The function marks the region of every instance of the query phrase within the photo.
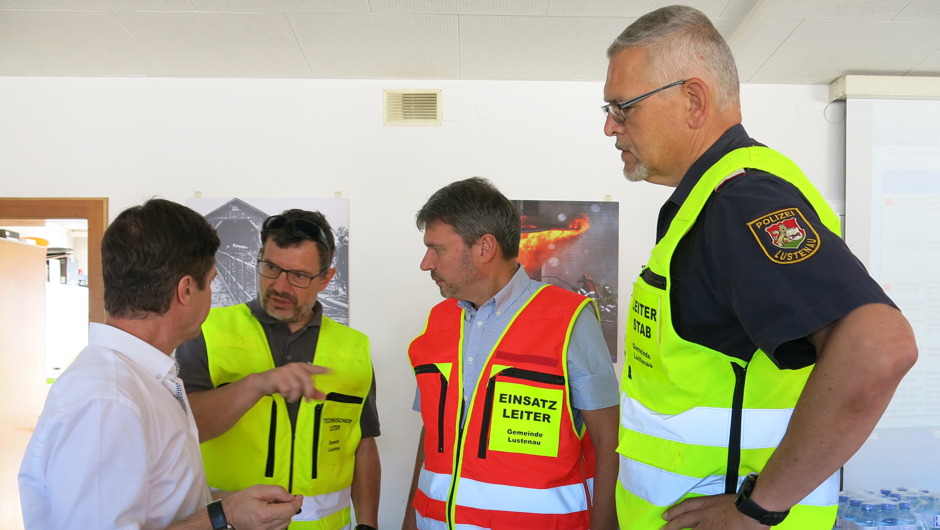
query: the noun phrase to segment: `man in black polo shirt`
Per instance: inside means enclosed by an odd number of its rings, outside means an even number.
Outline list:
[[[336,271],[331,265],[335,244],[329,223],[321,213],[294,209],[266,219],[262,228],[262,246],[258,260],[259,296],[246,304],[212,309],[198,337],[177,347],[176,355],[197,424],[209,486],[225,490],[238,483],[279,484],[306,497],[302,512],[294,517],[294,526],[326,530],[345,528],[350,522],[350,499],[360,528],[377,528],[381,466],[375,440],[380,433],[368,340],[364,335],[325,317],[317,296],[329,283]],[[328,375],[313,376],[326,372],[320,366],[330,367]]]
[[[839,220],[794,163],[750,138],[742,127],[736,67],[730,49],[704,14],[690,7],[672,6],[649,13],[630,25],[607,50],[610,60],[605,87],[606,134],[616,139],[627,179],[675,187],[675,191],[660,211],[656,246],[635,288],[627,325],[627,364],[622,380],[618,516],[623,530],[655,528],[713,530],[764,528],[771,525],[808,530],[832,528],[840,468],[868,437],[918,353],[910,325],[839,237]]]

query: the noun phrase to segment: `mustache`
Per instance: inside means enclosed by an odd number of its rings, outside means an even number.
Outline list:
[[[442,278],[434,272],[431,272],[430,275],[432,280],[439,281],[443,281],[443,278]]]
[[[296,297],[287,292],[282,293],[276,291],[273,287],[266,290],[266,297],[270,298],[271,296],[275,296],[289,301],[294,304],[297,304],[297,300]]]
[[[616,144],[615,142],[615,147],[619,150],[623,151],[627,151],[634,155],[635,157],[635,154],[630,146],[617,142]]]

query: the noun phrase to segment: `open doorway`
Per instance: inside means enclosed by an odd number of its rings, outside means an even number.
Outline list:
[[[47,286],[61,287],[63,271],[66,283],[87,283],[87,287],[75,287],[64,296],[79,297],[78,304],[84,306],[82,323],[69,319],[69,326],[79,327],[87,344],[87,326],[89,322],[103,322],[105,317],[100,247],[108,216],[106,198],[72,199],[0,198],[0,226],[21,227],[24,234],[42,224],[45,235],[26,236],[49,241],[55,231],[71,233],[67,243],[58,239],[55,246],[61,249],[72,248],[71,252],[61,250],[49,253],[46,246],[26,244],[13,239],[0,238],[0,325],[0,354],[5,384],[0,386],[0,529],[22,529],[23,525],[17,481],[18,470],[27,444],[41,412],[48,390],[50,371],[74,357],[69,346],[63,346],[62,361],[47,364],[46,347],[47,316],[53,317],[49,325],[57,326],[64,323],[49,313],[49,305],[61,303],[58,297],[47,303]],[[78,257],[85,263],[82,276],[78,276]],[[75,249],[80,241],[85,245],[84,252]],[[50,255],[58,257],[48,262]]]

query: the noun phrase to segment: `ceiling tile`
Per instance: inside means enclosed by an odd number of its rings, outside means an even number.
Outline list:
[[[74,10],[135,10],[158,11],[193,11],[193,6],[189,0],[16,0],[16,4],[25,9],[51,9]]]
[[[123,11],[114,14],[166,70],[172,77],[310,77],[310,71],[284,14],[252,13],[168,13]]]
[[[106,11],[50,11],[0,10],[0,33],[3,43],[0,47],[0,75],[49,76],[163,76],[167,73],[156,63],[112,14]]]
[[[457,77],[460,54],[458,49],[457,16],[449,15],[354,15],[332,14],[323,15],[289,14],[288,17],[315,78],[427,78],[450,79]]]
[[[743,19],[741,18],[713,18],[711,21],[720,34],[727,40],[732,35]]]
[[[769,83],[794,83],[827,84],[841,76],[849,74],[888,75],[902,75],[920,63],[937,49],[937,37],[940,33],[940,23],[891,22],[871,21],[822,21],[806,20],[799,25],[790,36],[751,78],[750,82]],[[885,44],[904,42],[900,47]]]
[[[893,20],[940,21],[940,1],[934,0],[913,0],[910,4],[901,11]]]
[[[628,18],[544,17],[506,17],[460,16],[460,77],[467,79],[545,79],[568,80],[601,80],[605,79],[607,64],[606,49],[616,37],[633,20]]]
[[[542,16],[546,14],[549,0],[515,0],[511,1],[503,0],[369,0],[373,13],[422,14],[466,14],[489,15],[525,15]]]
[[[744,18],[750,10],[751,10],[758,0],[730,0],[724,8],[720,15],[722,18]]]
[[[789,36],[800,23],[800,20],[784,19],[769,20],[765,19],[756,21],[750,32],[746,35],[738,46],[733,50],[739,74],[739,78],[742,83],[748,82],[751,78]]]
[[[628,2],[623,0],[549,0],[548,16],[586,16],[631,17],[635,18],[662,7],[675,4],[676,0],[632,0]],[[681,3],[700,10],[710,17],[718,17],[729,0],[686,0]]]
[[[761,18],[788,18],[818,20],[890,20],[912,0],[787,0],[783,1],[769,2],[768,8]]]
[[[932,55],[909,71],[906,75],[917,76],[940,76],[940,49]]]
[[[338,13],[369,13],[369,0],[191,0],[196,9],[201,11],[222,12],[303,12]]]

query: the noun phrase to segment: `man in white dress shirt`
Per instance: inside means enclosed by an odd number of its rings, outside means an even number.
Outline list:
[[[205,478],[196,429],[172,354],[179,344],[198,335],[211,303],[210,283],[215,276],[215,253],[220,243],[214,229],[197,213],[181,205],[157,198],[122,212],[108,228],[101,243],[107,317],[105,324],[91,324],[90,343],[53,385],[27,450],[18,478],[26,529],[203,529],[236,528],[240,530],[285,528],[303,502],[278,486],[256,486],[224,496],[224,500],[213,502]]]

